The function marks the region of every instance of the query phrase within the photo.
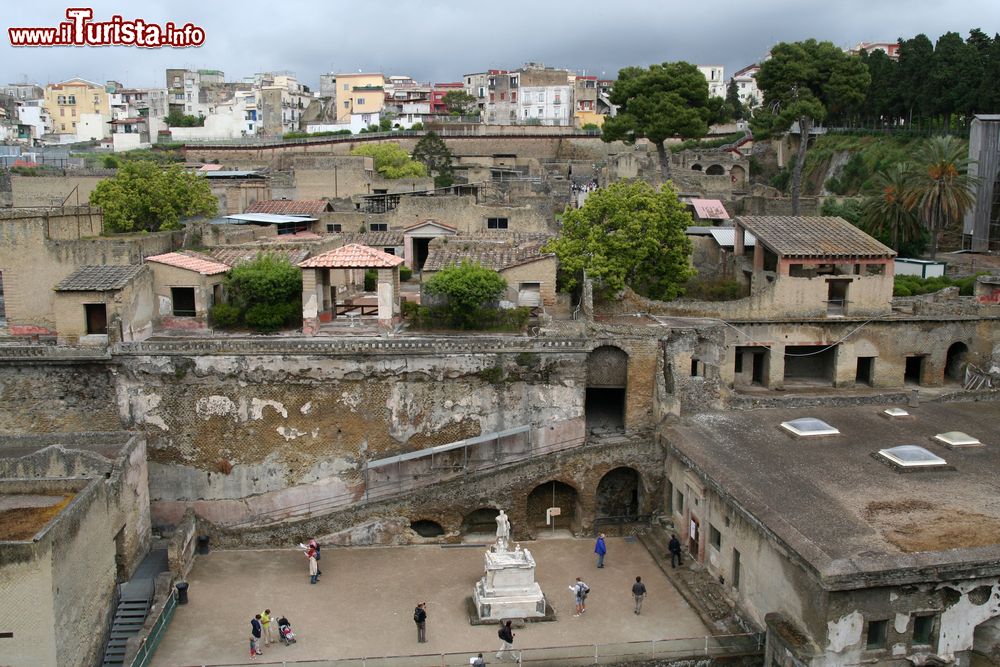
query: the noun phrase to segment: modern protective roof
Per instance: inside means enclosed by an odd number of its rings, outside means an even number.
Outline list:
[[[399,231],[371,231],[367,232],[348,234],[344,236],[348,243],[356,243],[378,248],[383,247],[390,247],[403,246],[405,241],[403,233]]]
[[[84,266],[79,268],[56,285],[55,291],[117,291],[128,285],[145,267],[141,264],[133,265],[114,265]]]
[[[273,224],[283,224],[301,222],[309,222],[316,221],[317,218],[306,215],[285,215],[270,213],[246,213],[226,216],[226,219],[242,222]]]
[[[298,266],[305,268],[390,268],[398,266],[404,262],[404,258],[391,255],[375,248],[359,244],[350,244],[326,252],[301,262]]]
[[[779,255],[786,257],[877,257],[882,258],[896,256],[894,251],[840,217],[802,216],[746,216],[736,218],[736,223],[754,234],[759,241]]]
[[[155,256],[147,257],[147,261],[166,265],[191,271],[204,275],[214,275],[227,272],[231,269],[229,265],[216,260],[211,257],[191,252],[171,252]]]
[[[543,252],[542,248],[548,239],[525,240],[516,238],[499,239],[453,237],[445,237],[445,239],[436,239],[429,244],[427,257],[422,269],[426,271],[437,271],[452,265],[457,265],[465,261],[476,263],[495,271],[499,271],[520,265],[554,256],[553,254]]]
[[[261,213],[285,215],[306,215],[315,216],[333,210],[331,204],[324,200],[301,200],[273,199],[271,200],[263,200],[255,202],[245,209],[245,213]]]
[[[727,220],[731,218],[720,200],[692,198],[689,202],[694,208],[699,219],[714,219]]]
[[[709,233],[715,240],[718,245],[724,247],[735,247],[735,228],[726,226],[728,227],[717,227],[709,228]],[[744,247],[753,247],[756,243],[756,237],[752,234],[748,232],[744,235]]]

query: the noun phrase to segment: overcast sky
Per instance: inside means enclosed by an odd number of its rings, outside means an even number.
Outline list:
[[[44,0],[3,1],[0,17],[4,30],[0,44],[0,76],[4,83],[29,80],[43,85],[77,76],[100,82],[113,79],[130,86],[165,86],[164,68],[222,69],[230,81],[261,71],[291,70],[311,89],[317,89],[319,74],[330,71],[381,71],[386,74],[407,74],[421,81],[458,81],[464,73],[493,68],[513,69],[530,60],[613,79],[621,66],[678,60],[725,66],[726,75],[761,58],[774,43],[815,37],[848,47],[860,41],[883,41],[924,32],[933,40],[948,30],[966,35],[975,26],[992,35],[1000,30],[1000,0],[834,0],[830,3],[783,0],[729,1],[615,0],[464,2],[375,0],[368,2],[277,0],[145,0],[141,2],[72,2],[70,6],[92,6],[96,20],[108,20],[114,14],[160,23],[192,23],[206,30],[205,45],[188,49],[116,47],[12,48],[5,28],[54,26],[64,19],[67,5]]]

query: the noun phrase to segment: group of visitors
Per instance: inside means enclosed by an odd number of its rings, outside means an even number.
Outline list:
[[[250,660],[255,660],[257,656],[264,654],[261,645],[262,640],[265,646],[275,642],[272,626],[276,624],[279,640],[287,645],[295,641],[289,620],[283,615],[272,614],[270,609],[265,609],[260,613],[256,614],[250,621],[251,628],[250,643]],[[277,615],[277,620],[272,618]]]

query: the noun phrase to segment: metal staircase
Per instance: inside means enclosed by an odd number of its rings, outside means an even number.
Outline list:
[[[111,626],[101,662],[101,667],[116,667],[124,665],[127,640],[139,633],[142,629],[149,613],[154,593],[154,583],[157,575],[167,569],[167,549],[152,549],[146,556],[131,579],[120,586],[120,597],[111,622]]]

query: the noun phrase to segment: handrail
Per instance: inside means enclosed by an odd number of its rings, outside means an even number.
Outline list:
[[[167,595],[166,600],[150,629],[149,633],[143,639],[129,667],[147,667],[151,661],[166,629],[174,613],[177,603],[176,597],[172,593]]]

